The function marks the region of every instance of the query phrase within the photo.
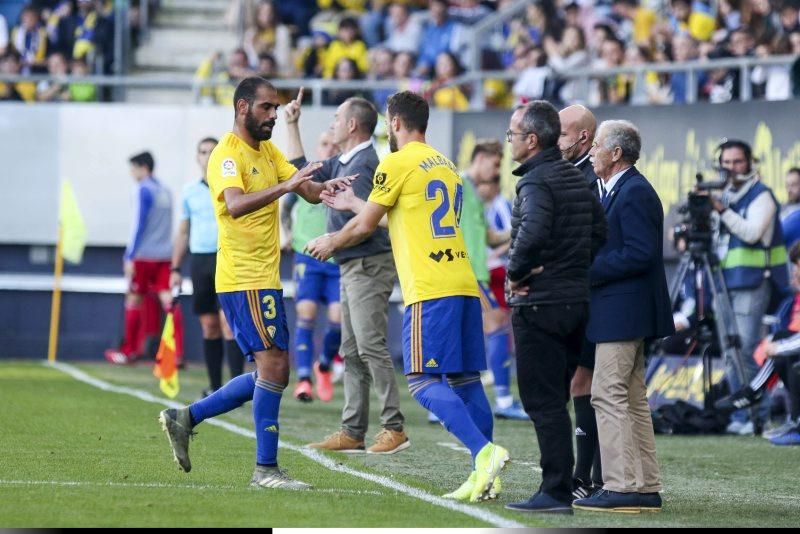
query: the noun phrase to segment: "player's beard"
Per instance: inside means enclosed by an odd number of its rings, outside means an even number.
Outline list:
[[[397,139],[393,134],[393,133],[390,128],[387,133],[388,133],[388,137],[390,152],[394,153],[398,151]]]
[[[245,128],[250,135],[257,141],[265,141],[271,139],[272,131],[275,125],[275,120],[265,121],[259,124],[258,122],[253,114],[249,110],[245,118]],[[264,129],[265,126],[269,126],[269,129]]]

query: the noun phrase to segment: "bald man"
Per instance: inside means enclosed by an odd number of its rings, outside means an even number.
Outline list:
[[[595,356],[595,345],[584,339],[584,345],[570,385],[570,392],[574,404],[577,453],[573,481],[573,497],[584,498],[603,485],[597,429],[594,410],[591,404],[591,390]],[[595,173],[589,157],[597,126],[597,122],[592,112],[582,105],[572,105],[559,112],[561,131],[558,144],[564,158],[569,161],[582,172],[595,195],[600,198],[599,178]]]

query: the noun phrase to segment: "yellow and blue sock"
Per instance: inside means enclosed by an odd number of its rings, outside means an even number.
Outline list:
[[[498,400],[498,404],[509,405],[513,402],[510,391],[510,336],[507,328],[501,328],[487,334],[487,349],[490,368],[494,377],[494,389],[495,395]]]
[[[421,374],[408,379],[409,391],[419,404],[436,415],[447,430],[469,449],[474,460],[478,453],[489,441],[473,420],[469,411],[460,397],[447,385],[443,382],[441,375]]]
[[[260,378],[256,381],[256,385],[253,397],[253,415],[255,424],[257,448],[257,456],[256,463],[260,466],[277,466],[277,457],[279,433],[278,415],[284,386]]]
[[[306,380],[310,378],[314,351],[314,338],[315,320],[297,319],[295,331],[295,364],[298,380]]]
[[[254,398],[254,390],[256,383],[256,373],[246,373],[232,379],[219,389],[209,396],[194,403],[189,407],[192,421],[195,426],[204,420],[231,411]]]
[[[329,370],[334,356],[338,353],[341,342],[341,325],[338,323],[328,322],[328,329],[324,339],[324,349],[322,354],[319,359],[320,370],[325,372]]]
[[[447,375],[447,381],[449,386],[463,402],[467,409],[472,420],[480,430],[484,436],[489,442],[493,441],[493,427],[494,417],[480,379],[480,372]]]

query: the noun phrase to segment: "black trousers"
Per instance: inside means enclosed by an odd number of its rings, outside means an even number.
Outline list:
[[[567,407],[569,400],[569,385],[580,355],[588,316],[588,304],[582,303],[513,307],[512,322],[516,349],[517,375],[521,399],[524,407],[533,422],[540,450],[542,474],[541,491],[560,501],[570,502],[571,498],[574,457],[572,439],[572,426]]]

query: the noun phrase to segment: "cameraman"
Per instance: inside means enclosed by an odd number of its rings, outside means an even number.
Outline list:
[[[787,256],[779,216],[779,205],[772,191],[760,181],[754,168],[751,147],[741,140],[728,140],[720,145],[719,166],[727,171],[728,181],[721,199],[712,198],[714,208],[720,215],[720,234],[718,244],[718,253],[725,282],[727,286],[741,341],[745,380],[750,381],[759,370],[752,356],[760,334],[762,318],[767,311],[773,290],[784,292],[788,286]],[[753,422],[747,422],[747,413],[740,411],[733,414],[728,432],[746,435],[753,432]],[[733,392],[743,386],[728,361],[727,374]]]

